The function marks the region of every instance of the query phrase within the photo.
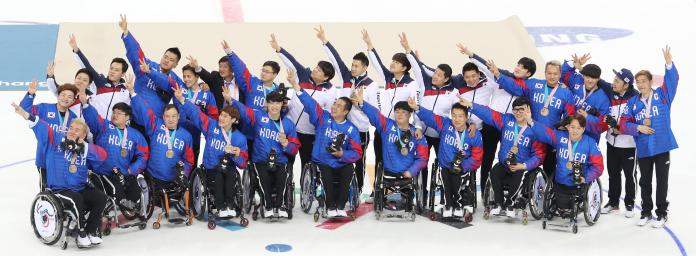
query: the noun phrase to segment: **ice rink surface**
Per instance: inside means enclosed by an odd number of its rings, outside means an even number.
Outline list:
[[[636,218],[627,219],[620,213],[601,216],[598,223],[589,228],[580,217],[580,232],[575,235],[567,231],[542,230],[540,221],[531,220],[528,225],[499,218],[485,221],[478,210],[470,227],[459,229],[418,216],[414,223],[400,220],[377,221],[371,211],[351,222],[334,229],[313,222],[312,217],[301,212],[297,203],[294,220],[271,223],[265,220],[253,221],[246,229],[233,224],[210,231],[204,222],[195,222],[192,227],[165,225],[159,230],[114,230],[101,246],[87,250],[77,250],[72,243],[67,251],[41,244],[33,234],[29,220],[30,203],[37,192],[38,176],[34,165],[35,139],[25,122],[13,112],[10,103],[20,101],[25,91],[0,91],[0,115],[4,124],[0,127],[0,196],[3,200],[0,215],[4,223],[0,230],[0,245],[4,255],[220,255],[227,254],[250,255],[274,255],[274,244],[288,245],[292,248],[282,255],[458,255],[464,254],[495,255],[685,255],[696,247],[696,224],[690,221],[696,208],[693,197],[696,174],[688,169],[695,152],[692,115],[688,112],[695,107],[689,96],[696,93],[691,72],[696,69],[696,42],[694,32],[696,1],[583,1],[569,2],[547,1],[369,1],[359,0],[342,2],[306,0],[284,1],[184,1],[180,0],[160,1],[46,1],[4,1],[0,13],[0,21],[9,24],[79,22],[107,22],[116,24],[119,13],[128,13],[129,22],[310,22],[318,24],[325,22],[367,22],[496,21],[517,14],[533,37],[544,60],[567,59],[573,53],[592,52],[591,62],[603,67],[602,79],[613,80],[611,69],[630,68],[634,73],[643,68],[656,74],[664,74],[664,62],[660,49],[668,44],[672,47],[675,64],[680,72],[679,88],[672,109],[672,127],[680,147],[671,153],[669,200],[669,220],[665,228],[635,227]],[[433,27],[433,40],[452,41],[452,54],[456,54],[455,42],[466,42],[467,38],[448,38],[447,32]],[[35,103],[56,101],[48,92],[41,92]],[[394,44],[398,44],[397,32],[408,32],[408,27],[394,27]],[[66,42],[57,42],[56,51],[69,51]],[[2,58],[2,68],[12,64],[13,60]],[[608,185],[606,170],[601,179],[606,190]],[[368,162],[375,161],[370,147]],[[105,63],[97,63],[97,69],[106,69]],[[299,172],[295,172],[296,186],[299,187]],[[437,62],[436,57],[429,57],[427,62]],[[43,70],[45,62],[36,64]],[[216,47],[218,42],[205,42]],[[307,38],[313,45],[316,38]]]

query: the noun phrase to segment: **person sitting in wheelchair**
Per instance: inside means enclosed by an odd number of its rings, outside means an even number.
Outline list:
[[[46,159],[47,169],[47,186],[60,200],[67,207],[73,209],[76,216],[79,232],[77,239],[77,247],[84,248],[101,244],[102,240],[98,232],[101,225],[102,213],[106,205],[107,197],[105,193],[95,188],[88,180],[88,166],[93,168],[101,166],[106,159],[106,151],[98,145],[87,143],[85,139],[89,133],[89,126],[81,119],[74,119],[70,124],[66,135],[53,131],[48,123],[29,113],[17,105],[12,103],[16,113],[29,121],[29,126],[33,131],[38,142],[47,145]],[[89,211],[89,216],[85,221],[85,215]]]
[[[241,209],[242,205],[237,205],[235,198],[236,194],[235,187],[240,176],[237,170],[246,168],[248,159],[247,142],[244,135],[234,127],[240,118],[239,110],[234,106],[227,106],[223,108],[219,115],[218,120],[213,119],[201,111],[199,107],[191,102],[185,100],[181,89],[175,90],[175,96],[181,108],[184,119],[190,120],[193,125],[203,133],[206,141],[203,156],[203,166],[206,170],[207,184],[212,185],[210,180],[214,180],[214,203],[218,213],[218,217],[224,218],[237,216],[237,209]]]
[[[300,144],[293,121],[280,115],[284,102],[289,99],[276,90],[267,95],[265,110],[258,110],[250,108],[232,98],[228,90],[224,92],[226,103],[233,105],[239,109],[242,126],[247,126],[252,128],[254,132],[254,140],[251,160],[257,173],[263,196],[263,201],[265,208],[262,216],[272,216],[288,218],[288,210],[284,204],[285,194],[294,191],[285,191],[288,177],[288,157],[297,154]],[[273,190],[276,196],[274,201]]]
[[[312,160],[318,167],[321,174],[321,182],[326,192],[325,203],[328,217],[348,217],[345,207],[349,194],[349,186],[354,173],[353,164],[359,160],[363,154],[361,144],[359,130],[346,118],[352,107],[352,101],[346,97],[341,97],[334,102],[330,112],[322,109],[314,99],[302,89],[295,79],[294,71],[288,70],[288,80],[293,87],[297,96],[309,115],[309,120],[316,128],[316,136],[312,153]],[[339,181],[336,187],[333,184],[337,177]]]
[[[151,193],[157,193],[163,189],[174,189],[178,191],[185,191],[188,187],[188,177],[192,169],[194,162],[194,156],[192,146],[192,136],[184,129],[179,129],[180,113],[179,109],[173,104],[166,105],[164,109],[162,118],[155,116],[153,111],[145,100],[135,93],[131,78],[126,84],[131,96],[131,104],[133,112],[134,121],[145,128],[147,135],[150,139],[150,158],[146,167],[146,174],[151,177]],[[183,209],[186,205],[185,193],[181,193],[181,197],[176,199],[180,202],[175,205],[182,214],[188,209]],[[169,210],[162,208],[163,212]],[[159,217],[156,223],[159,223]]]
[[[435,130],[440,134],[441,142],[438,149],[438,164],[442,170],[440,172],[444,187],[445,193],[445,208],[442,214],[443,217],[464,217],[464,214],[460,191],[463,181],[463,174],[473,171],[479,168],[482,162],[483,150],[483,144],[480,131],[476,130],[473,136],[470,135],[468,129],[468,108],[459,103],[455,103],[451,109],[451,118],[440,116],[427,109],[420,109],[417,103],[414,99],[410,98],[408,102],[410,107],[415,110],[418,117],[427,126]],[[471,206],[474,202],[463,202]]]
[[[507,216],[512,218],[516,216],[513,199],[521,191],[524,174],[527,171],[533,170],[541,164],[545,155],[545,146],[537,140],[533,132],[528,127],[525,115],[531,113],[531,103],[527,97],[519,97],[512,102],[513,114],[504,114],[493,110],[488,107],[472,103],[463,98],[460,103],[466,107],[471,107],[471,113],[481,118],[484,123],[492,126],[501,131],[501,145],[498,154],[498,162],[493,168],[489,177],[494,193],[494,204],[491,208],[490,215],[500,215],[503,207]],[[504,198],[503,190],[504,184],[508,185],[509,190],[506,198]]]
[[[424,137],[416,138],[416,128],[409,123],[413,110],[406,101],[399,101],[394,106],[394,120],[386,118],[377,108],[364,101],[363,93],[363,89],[358,89],[353,95],[353,104],[361,108],[375,128],[382,140],[384,165],[384,175],[403,178],[413,178],[417,177],[419,172],[427,165],[428,159],[428,145]],[[407,204],[407,212],[411,211],[412,204]],[[413,197],[413,191],[409,191],[409,198]]]
[[[112,109],[111,121],[105,121],[92,105],[87,105],[85,100],[83,104],[83,116],[90,128],[97,144],[104,148],[107,152],[107,158],[105,164],[91,170],[98,175],[102,182],[104,191],[114,198],[121,209],[136,210],[142,219],[145,215],[143,209],[139,209],[142,191],[137,179],[144,179],[141,174],[146,166],[149,153],[149,148],[146,140],[138,130],[128,125],[133,110],[127,103],[116,103]]]
[[[603,162],[603,157],[596,141],[585,133],[587,127],[598,127],[600,125],[588,124],[586,118],[580,114],[566,117],[560,124],[560,128],[565,130],[559,130],[534,121],[529,113],[525,117],[537,139],[544,143],[551,145],[556,149],[557,155],[556,171],[554,177],[554,187],[555,201],[558,211],[567,214],[575,202],[574,196],[580,191],[582,187],[600,177],[604,169]]]

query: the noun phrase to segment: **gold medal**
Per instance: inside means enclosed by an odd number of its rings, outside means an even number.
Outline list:
[[[126,157],[127,157],[128,152],[126,151],[127,150],[122,148],[120,152],[121,156],[125,158]]]
[[[650,118],[646,118],[645,120],[644,118],[643,124],[647,126],[651,126],[651,120]]]
[[[409,155],[408,154],[408,148],[406,147],[401,148],[401,151],[400,151],[403,156]]]
[[[75,164],[71,164],[69,167],[69,172],[72,173],[76,173],[77,171],[77,166]]]
[[[174,155],[174,151],[170,149],[166,151],[166,157],[171,159],[171,157],[172,159]]]
[[[516,145],[512,147],[510,151],[514,154],[517,154],[518,152],[518,148]]]
[[[224,151],[227,153],[231,153],[232,152],[232,148],[234,148],[230,145],[228,145],[224,147]]]
[[[544,116],[548,116],[549,112],[549,109],[546,107],[544,107],[540,112],[541,115]]]
[[[569,160],[566,164],[566,168],[570,170],[573,168],[573,165]]]

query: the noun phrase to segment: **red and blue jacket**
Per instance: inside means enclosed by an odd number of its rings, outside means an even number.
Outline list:
[[[507,167],[506,159],[508,153],[515,144],[518,147],[517,162],[526,164],[528,170],[532,170],[538,167],[542,162],[545,157],[546,148],[544,144],[537,140],[532,130],[528,128],[519,136],[519,140],[515,142],[515,138],[522,128],[518,124],[513,114],[501,114],[500,112],[494,111],[488,107],[480,105],[474,103],[471,112],[481,118],[483,122],[501,131],[501,135],[500,148],[498,152],[498,160],[500,164]]]
[[[548,126],[552,126],[566,116],[574,115],[576,111],[574,103],[573,93],[564,85],[560,83],[555,86],[559,87],[549,102],[549,113],[546,117],[539,113],[543,109],[546,97],[545,90],[550,95],[553,88],[547,85],[546,80],[536,79],[532,78],[524,80],[518,79],[514,79],[501,73],[496,82],[505,90],[511,94],[519,97],[520,96],[528,97],[531,102],[532,116],[535,121],[542,123]]]
[[[334,168],[339,168],[348,164],[352,164],[361,159],[363,153],[361,145],[359,130],[347,119],[340,123],[333,119],[328,111],[322,109],[316,101],[303,90],[296,93],[309,116],[309,121],[317,127],[314,145],[312,151],[312,160],[316,163]],[[327,149],[332,143],[338,134],[345,134],[346,138],[341,146],[343,153],[342,157],[338,158],[331,154]]]
[[[537,122],[531,127],[537,139],[545,143],[553,146],[556,150],[557,161],[556,166],[556,170],[554,179],[557,183],[568,186],[575,186],[573,179],[573,170],[566,168],[566,163],[572,160],[578,161],[582,164],[583,176],[588,184],[600,177],[604,169],[603,158],[597,143],[595,140],[585,133],[580,140],[571,144],[571,150],[575,152],[569,152],[568,147],[568,143],[570,140],[568,132],[554,129]]]
[[[461,133],[457,132],[451,119],[449,118],[434,114],[432,111],[421,107],[417,114],[422,122],[427,126],[437,131],[440,136],[440,141],[437,156],[439,166],[446,169],[452,169],[455,156],[460,150],[460,144],[463,144],[462,148],[464,153],[464,159],[461,165],[463,173],[476,170],[482,165],[483,149],[482,137],[479,130],[476,130],[475,134],[472,138],[466,129]]]
[[[401,154],[399,149],[396,144],[399,139],[400,129],[395,121],[382,115],[378,109],[366,102],[363,103],[362,110],[367,116],[381,138],[383,150],[384,170],[391,173],[402,174],[407,171],[415,178],[421,170],[426,167],[428,160],[428,145],[425,138],[417,139],[414,137],[416,129],[413,125],[409,125],[409,129],[412,136],[411,140],[408,145],[408,154],[405,156]]]
[[[63,135],[53,130],[50,124],[44,121],[40,118],[36,118],[34,122],[29,121],[36,138],[42,144],[47,145],[47,151],[45,156],[45,160],[47,165],[47,187],[54,191],[65,190],[70,190],[76,192],[80,192],[88,185],[88,168],[96,169],[100,167],[106,159],[106,151],[97,145],[85,143],[84,154],[76,156],[75,164],[78,169],[73,173],[69,171],[69,167],[74,156],[73,152],[67,152],[61,149],[60,145],[64,137]]]
[[[207,170],[215,169],[219,165],[221,157],[225,154],[225,148],[227,144],[224,133],[225,131],[219,126],[218,121],[202,112],[197,106],[192,103],[187,101],[181,108],[183,116],[189,119],[192,124],[204,134],[206,141],[203,156],[203,165]],[[240,152],[239,156],[230,158],[237,168],[242,169],[247,167],[248,154],[247,141],[243,134],[237,130],[228,131],[228,136],[231,146],[240,148]]]
[[[203,113],[207,115],[211,118],[217,120],[219,115],[219,109],[218,109],[214,95],[209,91],[200,90],[197,95],[191,90],[188,90],[186,97],[186,101],[190,101],[195,102],[194,105],[198,107]],[[201,130],[194,124],[192,120],[187,119],[185,116],[181,118],[186,121],[183,122],[183,127],[191,134],[194,144],[200,144]],[[175,105],[180,108],[181,105],[178,100],[174,100]],[[193,99],[194,94],[197,99]]]
[[[600,83],[598,80],[597,88],[595,88],[594,92],[588,92],[585,88],[583,75],[579,73],[565,61],[562,67],[562,81],[569,86],[569,88],[573,94],[576,110],[583,110],[587,112],[589,117],[594,109],[596,112],[595,116],[601,119],[610,112],[610,106],[611,108],[610,100],[604,90],[600,88]],[[601,133],[588,132],[587,134],[597,141],[599,141]],[[583,96],[587,97],[583,102],[582,100]],[[590,93],[592,94],[588,96],[584,96]]]
[[[92,170],[101,175],[108,175],[113,173],[113,168],[118,168],[123,175],[128,176],[134,176],[141,173],[146,167],[149,156],[149,147],[146,140],[138,130],[131,127],[127,126],[127,135],[125,147],[122,147],[122,142],[123,130],[114,126],[113,123],[102,118],[93,106],[90,105],[83,108],[84,117],[95,139],[95,143],[103,148],[107,153],[107,157],[104,163],[101,167]],[[124,148],[127,153],[126,157],[121,156],[121,149]]]
[[[192,148],[192,139],[189,133],[179,125],[175,130],[169,130],[170,138],[174,155],[172,158],[167,158],[166,153],[168,150],[168,142],[166,134],[167,129],[162,118],[155,116],[153,109],[149,107],[149,103],[144,100],[140,95],[134,95],[131,99],[134,120],[139,124],[145,127],[146,132],[150,139],[150,147],[151,157],[147,165],[147,170],[150,175],[159,180],[169,182],[173,181],[177,176],[175,168],[179,161],[184,162],[184,170],[185,176],[188,176],[194,163],[194,156]]]
[[[187,88],[184,82],[172,70],[165,74],[161,73],[159,64],[145,57],[145,55],[139,44],[133,36],[133,32],[129,32],[128,34],[122,37],[126,50],[126,56],[136,76],[135,83],[135,91],[149,103],[156,116],[161,116],[165,105],[169,103],[173,95],[173,89],[177,84],[186,90]],[[148,64],[151,72],[148,75],[140,71],[140,59]]]
[[[665,74],[663,83],[659,88],[652,90],[651,117],[651,123],[650,127],[655,130],[654,134],[645,134],[638,132],[638,126],[644,124],[646,110],[646,106],[640,99],[641,95],[636,95],[628,101],[626,112],[622,113],[620,124],[620,133],[631,135],[635,138],[638,159],[657,155],[678,148],[677,142],[671,128],[671,106],[676,94],[679,76],[676,66],[673,64],[665,67]]]
[[[60,130],[63,123],[64,113],[59,112],[56,104],[40,103],[33,106],[33,102],[36,96],[27,93],[20,103],[20,107],[47,123],[53,132],[58,133],[65,133],[73,119],[77,118],[76,114],[68,109],[69,114],[67,122],[67,125],[63,131]],[[40,168],[47,168],[46,159],[48,149],[48,145],[41,141],[37,141],[35,164]]]
[[[290,119],[281,116],[280,122],[271,119],[267,111],[261,110],[256,110],[246,106],[239,101],[233,100],[232,104],[239,109],[242,125],[253,127],[254,131],[254,140],[252,152],[252,157],[251,161],[254,163],[265,163],[269,161],[268,156],[273,148],[277,154],[277,162],[280,164],[288,164],[288,156],[292,156],[296,154],[301,144],[298,139],[294,124]],[[281,132],[285,134],[288,141],[287,147],[283,147],[279,139],[279,135]],[[281,123],[282,121],[282,132],[281,129]]]

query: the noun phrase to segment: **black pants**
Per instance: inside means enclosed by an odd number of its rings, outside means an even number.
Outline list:
[[[342,210],[345,209],[345,205],[348,200],[349,187],[353,174],[353,170],[352,165],[349,164],[338,168],[333,168],[329,166],[318,165],[321,176],[321,182],[324,188],[326,196],[325,201],[326,209],[338,209]]]
[[[607,166],[609,177],[609,186],[608,191],[609,200],[608,204],[615,207],[618,207],[622,188],[622,176],[621,174],[623,170],[625,178],[625,186],[626,194],[624,198],[624,204],[627,209],[633,209],[634,204],[636,185],[636,155],[636,148],[619,148],[607,143]]]
[[[247,140],[247,145],[248,151],[247,149],[248,158],[246,159],[250,160],[252,159],[252,155],[254,144],[254,140]],[[290,159],[289,155],[288,158]]]
[[[285,196],[285,193],[293,193],[293,191],[285,191],[288,175],[286,165],[276,164],[272,167],[264,163],[254,163],[258,178],[261,188],[261,193],[264,199],[266,210],[270,210],[273,208],[278,208],[283,207],[283,200]],[[274,201],[273,195],[275,191],[276,196]]]
[[[557,183],[554,182],[554,188],[555,202],[557,209],[561,209],[566,210],[571,209],[575,203],[575,197],[578,192],[578,186],[568,186]]]
[[[103,189],[107,195],[114,197],[116,202],[120,205],[120,201],[124,198],[135,203],[139,203],[142,190],[137,182],[136,176],[124,176],[124,184],[121,184],[119,179],[114,175],[99,175]]]
[[[363,155],[361,157],[355,164],[355,172],[359,189],[361,192],[364,184],[366,157],[367,147],[369,143],[369,132],[360,132],[361,143],[361,147],[363,151]]]
[[[375,153],[375,169],[378,164],[383,164],[383,156],[381,138],[378,132],[376,131],[374,132],[373,149]]]
[[[69,190],[61,190],[56,192],[56,196],[62,201],[64,206],[69,209],[72,208],[78,216],[77,224],[80,229],[91,234],[96,234],[100,226],[103,213],[107,201],[107,197],[105,193],[92,187],[87,187],[80,192],[76,192]],[[87,212],[90,212],[88,219],[83,219]]]
[[[311,154],[313,149],[313,145],[315,140],[315,135],[311,134],[307,134],[299,133],[298,131],[297,135],[301,145],[299,149],[299,153],[301,162],[301,166],[305,166],[305,164],[311,161]]]
[[[429,173],[428,168],[429,170],[429,166],[426,162],[426,167],[421,170],[423,172],[422,179],[423,189],[422,187],[424,198],[422,204],[427,205],[426,199],[427,201],[428,196],[428,188]],[[438,152],[440,140],[440,138],[425,136],[426,140],[428,144],[428,153],[429,155],[430,151],[431,148],[435,148],[436,162],[437,160]]]
[[[223,210],[228,207],[232,209],[236,207],[234,198],[236,194],[235,187],[238,178],[238,174],[236,168],[232,168],[223,172],[216,169],[206,169],[206,179],[209,188],[213,188],[214,202],[216,210]]]
[[[556,151],[554,147],[550,145],[546,145],[546,154],[545,158],[543,162],[543,169],[547,176],[548,177],[554,177],[553,174],[555,173],[556,167],[556,163],[557,159],[556,155]]]
[[[669,151],[657,155],[638,159],[641,175],[639,182],[641,190],[642,210],[642,215],[650,215],[653,208],[652,191],[652,186],[653,166],[655,170],[656,182],[656,202],[657,208],[655,213],[659,216],[667,216],[669,202],[666,200],[668,189],[668,178],[670,162],[670,155]]]
[[[498,145],[500,141],[501,137],[501,132],[493,126],[488,125],[484,123],[481,131],[483,143],[483,151],[484,151],[481,168],[480,169],[480,176],[479,183],[483,188],[489,175],[495,159]]]
[[[523,181],[524,171],[520,171],[512,172],[506,167],[499,163],[497,163],[491,171],[490,175],[491,183],[494,193],[495,204],[499,206],[506,207],[512,205],[511,198],[517,193],[521,186]],[[508,189],[508,193],[507,198],[504,198],[503,191],[503,185],[507,185]]]
[[[457,208],[461,208],[461,198],[460,189],[463,182],[462,173],[453,173],[448,169],[442,168],[440,172],[441,178],[443,182],[444,191],[445,195],[445,207],[450,208],[454,207]]]

